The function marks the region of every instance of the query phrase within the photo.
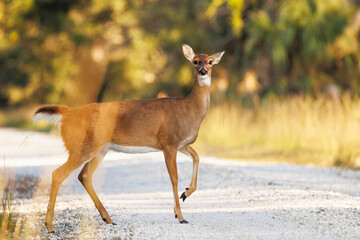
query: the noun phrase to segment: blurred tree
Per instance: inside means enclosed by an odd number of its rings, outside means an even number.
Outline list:
[[[268,55],[273,64],[271,66],[275,68],[273,74],[273,80],[280,79],[285,79],[285,91],[293,91],[310,92],[315,89],[315,83],[322,80],[322,75],[330,59],[326,56],[325,52],[326,48],[334,42],[336,38],[342,34],[347,24],[350,9],[348,5],[344,5],[339,1],[327,1],[308,0],[306,1],[282,1],[279,7],[278,17],[273,22],[265,11],[261,10],[253,13],[250,17],[251,21],[248,28],[249,37],[245,46],[245,51],[249,57],[263,54]]]
[[[170,1],[123,0],[93,1],[73,0],[6,0],[0,2],[0,106],[15,106],[33,103],[64,103],[73,106],[96,101],[107,101],[123,99],[155,97],[161,91],[171,96],[185,95],[191,90],[192,70],[181,54],[181,43],[189,43],[197,52],[213,53],[222,50],[226,51],[225,57],[214,73],[212,88],[214,99],[240,99],[238,87],[247,72],[254,71],[261,86],[261,95],[301,93],[319,94],[327,84],[336,84],[343,90],[359,95],[360,59],[359,37],[360,21],[358,1],[342,0],[260,0],[198,0]]]
[[[241,8],[231,8],[231,0],[213,0],[207,12],[214,13],[213,6],[217,7],[219,12],[226,11],[221,4],[227,5],[232,18],[237,15],[233,11],[242,12],[243,30],[240,35],[235,33],[230,41],[237,56],[234,60],[234,65],[242,66],[239,75],[243,74],[249,69],[255,69],[264,88],[264,94],[274,92],[278,94],[297,93],[305,93],[318,94],[325,85],[330,83],[339,85],[344,89],[351,89],[354,93],[358,94],[359,72],[359,48],[356,42],[359,26],[352,22],[356,21],[355,6],[346,0],[334,0],[326,1],[318,0],[246,1]],[[237,25],[232,23],[232,32],[236,33]],[[347,74],[348,70],[352,72],[352,77]],[[343,43],[341,47],[339,42]],[[343,53],[341,57],[339,52]]]
[[[109,62],[123,62],[123,67],[114,77],[115,81],[122,77],[123,86],[114,88],[116,92],[128,90],[123,88],[124,84],[127,88],[140,87],[145,75],[148,81],[165,62],[154,40],[146,35],[145,31],[139,27],[138,19],[125,1],[105,1],[95,0],[90,2],[84,1],[57,1],[37,0],[33,1],[16,0],[1,2],[0,8],[2,12],[0,20],[3,24],[0,30],[3,34],[0,37],[0,80],[3,87],[0,92],[0,98],[2,105],[13,105],[26,103],[30,101],[49,103],[66,103],[73,106],[96,101],[99,97],[99,89],[107,89],[104,85],[105,74],[115,72],[108,66],[120,66],[116,64],[109,64]]]

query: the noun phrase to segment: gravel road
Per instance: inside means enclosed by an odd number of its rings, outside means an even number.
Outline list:
[[[8,175],[18,178],[31,175],[37,180],[37,186],[27,199],[17,199],[18,205],[15,209],[28,217],[23,238],[54,239],[243,239],[360,239],[360,171],[344,170],[336,168],[324,168],[274,163],[232,161],[202,156],[200,161],[197,191],[181,204],[183,215],[190,224],[181,224],[174,218],[172,190],[162,153],[153,153],[132,155],[109,152],[94,175],[94,187],[116,226],[105,224],[101,219],[89,196],[77,179],[80,168],[68,178],[60,188],[55,210],[54,227],[55,233],[47,233],[43,224],[47,205],[52,171],[65,162],[67,154],[59,137],[4,128],[0,128],[0,150],[3,155],[1,166],[5,158]],[[187,157],[179,152],[178,159],[179,185],[180,193],[187,187],[191,180],[192,161]]]

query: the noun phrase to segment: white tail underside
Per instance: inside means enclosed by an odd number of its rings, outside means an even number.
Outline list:
[[[33,122],[35,123],[41,120],[47,121],[54,124],[59,125],[61,124],[62,116],[61,114],[55,114],[41,113],[37,113],[33,118]]]

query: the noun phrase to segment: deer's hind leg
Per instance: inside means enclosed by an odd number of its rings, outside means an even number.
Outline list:
[[[115,225],[117,224],[113,223],[109,215],[98,197],[93,187],[92,182],[92,178],[93,174],[97,168],[101,161],[102,161],[108,150],[108,147],[104,146],[94,158],[84,165],[84,166],[82,170],[78,176],[79,181],[80,181],[90,196],[99,212],[101,216],[101,217],[106,223]]]
[[[70,152],[69,151],[69,156],[67,162],[66,162],[52,173],[52,180],[50,196],[45,222],[45,226],[50,233],[53,229],[52,223],[53,219],[54,211],[55,204],[58,191],[59,188],[62,183],[70,174],[72,172],[82,165],[84,162],[78,154],[74,154]]]

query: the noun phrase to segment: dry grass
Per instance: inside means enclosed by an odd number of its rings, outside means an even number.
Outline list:
[[[14,178],[8,178],[6,174],[6,170],[4,167],[0,181],[1,185],[1,199],[0,222],[0,239],[21,239],[22,234],[24,229],[26,217],[22,215],[15,210],[17,205],[14,199],[14,194],[15,190],[14,186],[16,185]],[[23,185],[27,183],[22,181]]]
[[[225,103],[218,105],[212,105],[202,125],[195,147],[203,154],[251,161],[255,160],[278,161],[325,166],[338,166],[352,168],[360,168],[360,100],[345,96],[337,102],[323,97],[318,99],[299,97],[290,97],[283,99],[276,98],[264,101],[255,109],[236,103]],[[33,129],[31,119],[34,108],[30,107],[26,110],[0,112],[0,121],[6,126],[13,126]],[[37,131],[50,131],[52,127],[48,124],[35,126]],[[18,120],[13,122],[13,118]]]
[[[276,99],[270,100],[262,104],[254,110],[237,104],[212,105],[202,126],[196,146],[202,153],[224,157],[254,160],[267,160],[319,165],[323,166],[360,167],[357,159],[360,155],[360,100],[352,100],[348,97],[344,97],[339,101],[335,101],[324,98],[317,99],[298,97],[290,97],[282,100]]]

